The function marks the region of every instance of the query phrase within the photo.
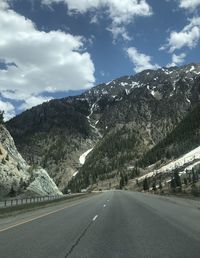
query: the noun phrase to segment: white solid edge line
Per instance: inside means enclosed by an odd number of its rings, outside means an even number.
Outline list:
[[[96,215],[93,219],[94,222],[97,218],[99,216],[97,215]]]
[[[50,215],[56,213],[65,209],[73,207],[78,205],[82,203],[82,201],[81,201],[74,203],[70,205],[70,204],[63,207],[59,208],[56,210],[48,212],[45,213],[32,218],[26,220],[26,219],[12,225],[0,229],[0,233],[8,230],[19,226],[25,224],[39,219]]]

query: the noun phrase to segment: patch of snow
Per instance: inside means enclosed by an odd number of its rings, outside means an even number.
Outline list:
[[[140,87],[139,86],[139,82],[137,82],[133,81],[131,87],[132,88]]]
[[[91,121],[90,117],[92,116],[94,112],[94,108],[96,107],[97,103],[99,100],[98,98],[97,101],[94,103],[92,105],[90,109],[90,113],[87,117],[89,124],[95,131],[99,136],[101,139],[102,136],[98,129],[95,125],[96,125],[96,122],[94,126],[91,122]]]
[[[194,167],[199,164],[200,164],[200,161],[198,161],[196,162],[191,165],[187,166],[184,170],[184,171],[188,170],[186,171],[191,171],[193,168]]]
[[[193,161],[196,159],[200,159],[200,146],[199,146],[181,157],[175,160],[170,162],[167,164],[163,166],[159,169],[148,173],[138,178],[139,181],[143,180],[147,177],[148,178],[153,176],[157,174],[164,173],[171,171],[176,168],[182,167],[183,165]],[[200,161],[199,161],[187,166],[183,171],[190,170],[195,166],[200,163]]]
[[[173,84],[173,91],[177,90],[176,89],[176,81],[174,81]]]
[[[192,103],[191,102],[186,96],[186,100],[188,103]]]
[[[124,98],[120,97],[119,99],[115,99],[115,101],[120,101]]]
[[[86,99],[85,98],[77,97],[76,99],[78,100],[85,101]]]
[[[78,171],[77,171],[73,173],[72,177],[75,177],[78,173]]]
[[[110,81],[105,84],[108,85],[113,81]]]
[[[168,75],[173,73],[173,71],[171,71],[165,70],[165,74],[167,74]]]
[[[92,148],[90,149],[85,152],[79,157],[79,161],[82,166],[85,162],[87,155],[94,149]]]
[[[130,90],[126,89],[125,90],[127,96],[130,92]]]
[[[125,87],[125,86],[129,84],[126,82],[121,82],[121,86]]]
[[[192,65],[190,69],[190,71],[191,73],[194,69],[195,71],[195,67]]]
[[[94,125],[90,124],[91,127],[96,130],[96,127]]]
[[[185,164],[186,163],[193,161],[195,159],[200,158],[200,146],[191,151],[186,154],[180,158],[176,159],[178,160],[173,161],[168,164],[164,166],[160,169],[157,171],[161,171],[161,172],[167,169],[169,170],[173,169],[178,166],[179,167]]]

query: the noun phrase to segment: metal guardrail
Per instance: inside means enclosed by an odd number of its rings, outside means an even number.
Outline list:
[[[77,196],[86,194],[84,193],[78,193],[76,194],[59,195],[53,196],[48,196],[34,197],[20,198],[10,199],[6,199],[2,201],[0,201],[0,208],[14,207],[25,204],[38,203],[40,203],[48,201],[63,199],[71,198]]]

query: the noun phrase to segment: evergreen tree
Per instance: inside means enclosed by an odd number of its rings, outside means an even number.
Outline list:
[[[175,169],[174,172],[174,179],[177,187],[181,187],[182,186],[181,181],[181,177],[180,179],[179,173],[177,169]]]
[[[195,184],[197,181],[196,176],[196,172],[195,174],[194,169],[192,169],[192,184]]]
[[[176,186],[176,182],[174,178],[172,177],[170,184],[172,191],[175,192]]]
[[[14,197],[16,195],[16,191],[15,191],[13,186],[12,185],[9,195],[11,196],[9,197]]]
[[[128,183],[128,176],[126,174],[124,177],[125,185],[129,184]]]
[[[123,189],[124,185],[125,187],[125,182],[123,174],[121,174],[120,177],[120,184],[119,185],[120,189]]]
[[[161,179],[159,182],[159,190],[162,190],[163,186],[162,185]]]
[[[0,111],[0,123],[1,125],[4,121],[4,111]]]
[[[187,182],[187,178],[185,176],[184,180],[184,184],[187,185],[188,183]]]
[[[147,178],[145,178],[143,182],[143,190],[145,191],[149,191],[149,184]]]
[[[157,189],[156,188],[156,181],[154,181],[152,185],[152,188],[155,193]]]
[[[190,184],[192,182],[191,173],[190,171],[188,174],[188,180]]]

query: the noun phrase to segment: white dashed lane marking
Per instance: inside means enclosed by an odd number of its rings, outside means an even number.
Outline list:
[[[94,222],[98,217],[98,215],[96,215],[93,219]]]

